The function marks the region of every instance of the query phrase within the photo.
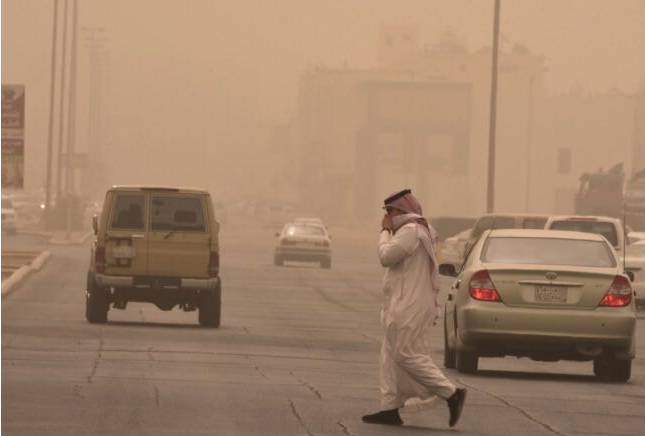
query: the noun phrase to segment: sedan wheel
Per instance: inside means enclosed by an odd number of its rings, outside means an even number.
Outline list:
[[[464,373],[473,373],[477,372],[478,364],[478,356],[472,352],[458,351],[456,353],[456,367],[459,372]]]
[[[444,367],[454,369],[456,365],[456,354],[454,350],[449,347],[447,336],[447,327],[446,322],[444,317]]]

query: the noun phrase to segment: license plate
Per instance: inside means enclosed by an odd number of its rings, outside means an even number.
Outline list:
[[[567,300],[568,288],[563,287],[549,286],[536,286],[535,291],[535,302],[554,303],[566,303]]]
[[[113,247],[112,254],[114,258],[121,259],[130,259],[135,257],[135,251],[133,246],[125,245],[121,245]]]

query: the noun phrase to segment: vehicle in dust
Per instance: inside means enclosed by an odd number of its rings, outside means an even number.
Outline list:
[[[306,222],[293,222],[285,225],[281,232],[274,233],[278,240],[274,253],[274,264],[281,267],[285,261],[318,262],[322,268],[328,269],[331,268],[331,238],[324,226],[319,224]]]
[[[593,361],[593,371],[599,378],[622,382],[629,380],[635,351],[636,312],[631,284],[609,242],[601,235],[578,232],[509,229],[485,231],[469,254],[461,271],[457,272],[453,264],[440,264],[440,274],[457,278],[449,291],[444,318],[444,366],[466,373],[477,372],[479,357],[524,356],[539,361],[571,360],[576,361]]]
[[[3,196],[1,202],[1,214],[2,222],[1,224],[2,228],[2,232],[11,235],[15,235],[17,231],[17,215],[11,198]]]
[[[199,189],[164,187],[126,186],[115,186],[107,191],[101,214],[93,218],[93,227],[96,237],[92,245],[90,266],[87,276],[86,305],[86,318],[91,323],[107,323],[109,308],[126,309],[128,302],[147,302],[155,304],[161,310],[168,311],[177,306],[186,311],[198,311],[198,321],[202,326],[216,327],[220,326],[221,310],[221,281],[219,275],[219,248],[218,244],[219,224],[215,219],[211,197],[207,191]]]
[[[484,231],[494,229],[543,229],[549,217],[546,215],[541,215],[518,213],[504,213],[500,214],[486,214],[479,217],[474,224],[470,233],[468,241],[465,243],[463,251],[464,255],[468,253],[480,237]]]

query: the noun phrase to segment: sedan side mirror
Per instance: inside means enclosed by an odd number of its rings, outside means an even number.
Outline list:
[[[625,271],[625,273],[628,277],[631,283],[632,282],[633,282],[635,278],[634,272],[632,271]]]
[[[96,215],[95,214],[92,218],[92,228],[95,235],[99,234],[98,233],[98,216]]]
[[[439,274],[444,276],[455,277],[458,275],[454,264],[440,264],[439,267]]]

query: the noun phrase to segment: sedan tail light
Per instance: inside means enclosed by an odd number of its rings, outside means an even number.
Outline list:
[[[106,251],[104,246],[97,246],[95,249],[95,268],[97,273],[104,273],[106,268]]]
[[[608,291],[599,304],[599,306],[614,307],[623,307],[628,305],[631,301],[633,292],[629,280],[625,277],[620,275],[616,275]]]
[[[471,278],[469,285],[469,289],[470,295],[473,299],[483,301],[498,302],[502,301],[491,279],[487,270],[482,270],[475,273]]]
[[[211,252],[210,255],[209,261],[208,270],[209,277],[217,277],[219,272],[219,253],[215,252]]]

